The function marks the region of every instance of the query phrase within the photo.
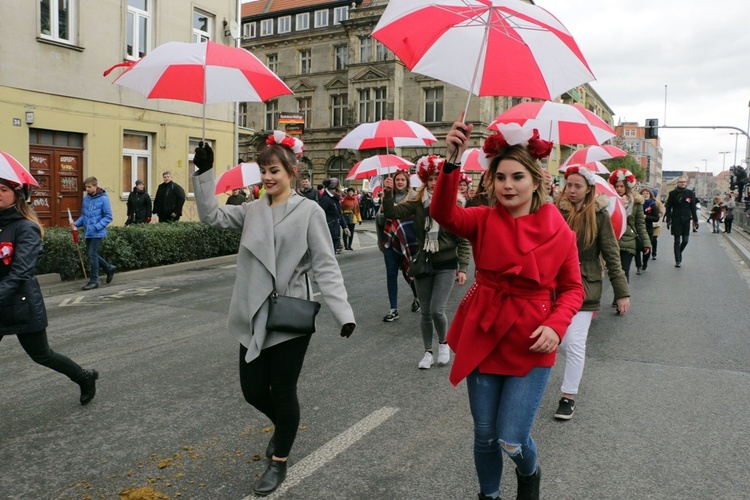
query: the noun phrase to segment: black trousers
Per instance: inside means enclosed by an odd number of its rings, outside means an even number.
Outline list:
[[[20,334],[16,335],[21,345],[24,350],[34,362],[63,374],[76,383],[83,378],[83,368],[66,356],[53,351],[49,346],[46,331],[46,329],[38,332]],[[0,341],[5,337],[0,335]]]
[[[300,420],[300,411],[297,393],[297,384],[311,336],[305,335],[262,350],[259,356],[248,364],[244,359],[248,349],[240,345],[240,383],[245,400],[268,417],[275,426],[274,436],[275,456],[281,458],[288,457],[295,440]]]
[[[691,221],[689,220],[686,222],[682,223],[678,226],[673,225],[672,230],[672,234],[674,238],[674,243],[673,248],[676,263],[681,263],[682,259],[682,254],[689,242],[690,229],[691,225]]]

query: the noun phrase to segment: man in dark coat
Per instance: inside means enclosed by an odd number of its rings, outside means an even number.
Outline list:
[[[320,202],[321,195],[318,190],[311,187],[311,183],[309,175],[303,175],[301,180],[302,184],[302,188],[299,189],[299,194],[313,201]]]
[[[665,217],[668,227],[671,227],[671,233],[674,238],[675,267],[681,267],[682,258],[682,254],[689,241],[691,222],[695,231],[698,227],[698,218],[697,214],[695,193],[691,190],[686,188],[687,184],[687,178],[683,176],[677,179],[677,186],[674,190],[670,192],[665,205]]]
[[[154,200],[153,211],[158,215],[160,223],[165,222],[175,222],[179,220],[182,214],[182,210],[185,200],[185,193],[182,187],[172,181],[171,172],[168,170],[163,172],[163,183],[159,185],[156,196]]]
[[[228,198],[226,204],[229,205],[241,205],[247,201],[246,196],[243,189],[233,189],[230,196]]]
[[[152,209],[152,202],[149,194],[145,191],[143,181],[136,179],[135,186],[129,195],[127,202],[127,218],[126,225],[134,223],[148,223],[151,221]]]

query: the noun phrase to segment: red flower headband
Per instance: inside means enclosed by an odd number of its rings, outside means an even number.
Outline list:
[[[471,186],[473,182],[473,181],[472,177],[467,174],[462,172],[460,175],[460,178],[459,183],[462,181],[466,182],[468,186]]]
[[[529,137],[529,131],[517,130],[513,129],[513,139],[507,140],[501,131],[487,137],[482,149],[488,157],[496,156],[509,147],[515,145],[520,144],[524,145],[532,156],[539,160],[548,157],[552,150],[553,146],[553,142],[540,139],[538,130],[534,128]],[[502,124],[497,128],[502,128]]]
[[[581,165],[572,165],[567,168],[564,173],[564,178],[567,180],[570,174],[577,174],[582,176],[586,181],[588,185],[593,186],[596,184],[595,175],[592,171],[585,167]]]
[[[432,175],[439,174],[441,168],[444,162],[443,159],[436,155],[432,155],[430,156],[423,157],[418,160],[416,165],[417,169],[417,174],[422,183],[426,185],[428,178]]]
[[[612,172],[608,180],[611,185],[615,186],[618,181],[622,181],[626,184],[628,188],[633,189],[636,185],[636,179],[633,173],[623,167]]]
[[[267,138],[266,143],[270,145],[278,144],[286,147],[292,150],[297,155],[301,155],[304,149],[304,145],[302,141],[287,135],[281,131],[276,130]]]

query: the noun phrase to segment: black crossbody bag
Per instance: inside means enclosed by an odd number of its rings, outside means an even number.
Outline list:
[[[316,331],[315,323],[315,319],[321,307],[319,302],[310,300],[310,288],[308,276],[305,273],[307,294],[308,296],[307,300],[289,296],[279,295],[275,289],[275,279],[274,282],[274,290],[269,297],[269,303],[268,316],[266,326],[267,330],[289,333],[311,335]]]

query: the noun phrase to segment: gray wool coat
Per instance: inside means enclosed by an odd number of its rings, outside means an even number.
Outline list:
[[[210,170],[202,174],[193,176],[195,196],[200,220],[212,226],[243,231],[237,259],[236,278],[228,316],[228,331],[248,349],[245,361],[250,362],[258,356],[261,350],[301,335],[266,330],[269,296],[273,290],[274,278],[278,294],[308,299],[305,275],[311,271],[325,301],[339,325],[355,322],[341,273],[335,257],[324,213],[317,203],[295,193],[288,200],[284,217],[274,226],[269,197],[265,196],[255,201],[237,206],[219,205],[215,195],[214,171]]]

